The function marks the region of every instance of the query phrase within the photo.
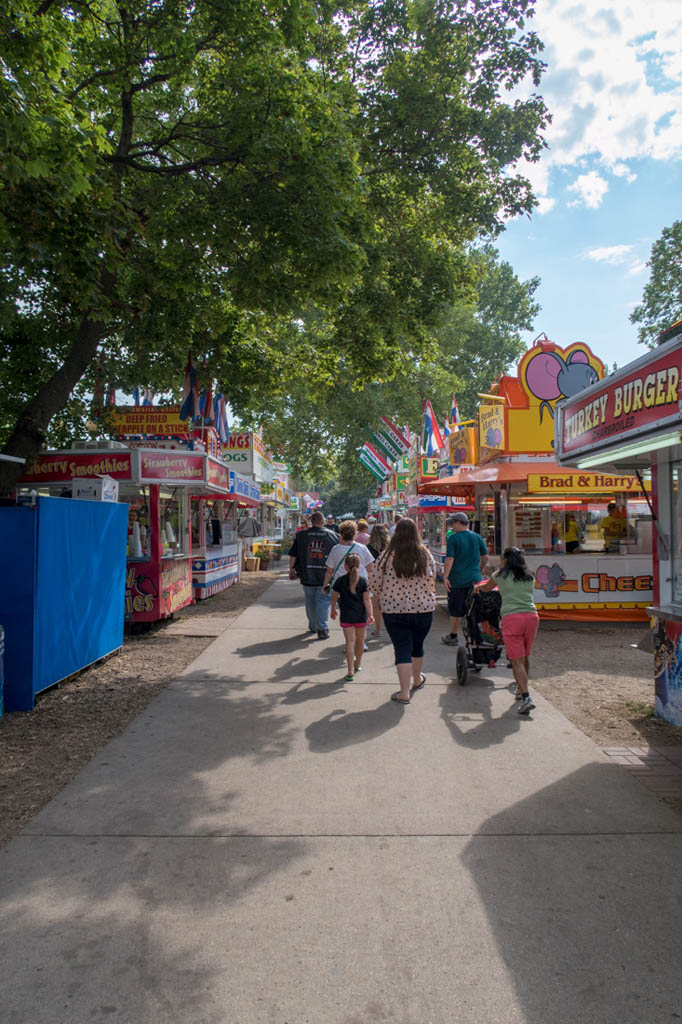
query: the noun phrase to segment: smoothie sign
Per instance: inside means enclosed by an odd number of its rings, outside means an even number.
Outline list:
[[[612,443],[622,444],[666,423],[679,420],[680,412],[680,378],[682,345],[667,347],[661,355],[643,357],[621,374],[616,374],[598,387],[594,386],[559,406],[556,427],[557,454],[566,458],[570,454],[608,446]]]

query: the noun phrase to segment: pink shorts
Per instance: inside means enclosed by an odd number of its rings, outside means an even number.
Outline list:
[[[360,623],[348,623],[340,622],[341,628],[346,629],[365,629],[367,624],[366,622]]]
[[[539,618],[536,613],[527,612],[508,614],[501,619],[501,628],[508,659],[519,659],[530,656],[532,645],[538,630]]]

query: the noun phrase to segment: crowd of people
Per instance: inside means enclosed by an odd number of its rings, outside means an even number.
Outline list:
[[[390,699],[405,706],[425,684],[424,643],[432,627],[435,608],[437,569],[432,555],[421,539],[415,521],[408,517],[396,516],[390,527],[370,516],[363,520],[346,519],[336,526],[333,518],[316,511],[304,519],[289,550],[289,576],[302,584],[308,631],[323,640],[329,637],[329,619],[338,620],[343,632],[347,673],[344,680],[349,683],[362,668],[363,653],[368,650],[366,630],[373,625],[375,638],[385,630],[393,645],[399,688]],[[481,592],[497,590],[501,598],[500,626],[509,663],[514,674],[519,714],[526,715],[535,708],[528,687],[529,660],[539,621],[533,598],[534,579],[519,548],[507,547],[497,570],[489,564],[488,548],[479,534],[471,530],[466,512],[455,512],[447,518],[447,543],[443,577],[446,589],[450,628],[441,641],[451,647],[459,647],[459,631],[473,587]]]

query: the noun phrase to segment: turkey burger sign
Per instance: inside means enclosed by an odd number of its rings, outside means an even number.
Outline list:
[[[557,406],[555,425],[555,454],[560,463],[570,463],[585,455],[608,450],[641,440],[666,428],[681,426],[682,368],[682,338],[649,353],[635,362]]]

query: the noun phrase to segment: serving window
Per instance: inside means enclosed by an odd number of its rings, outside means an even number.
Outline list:
[[[162,488],[160,494],[160,524],[162,551],[162,557],[189,557],[189,525],[187,519],[187,497],[185,489],[168,489]]]
[[[557,554],[651,554],[652,520],[648,504],[644,498],[631,498],[625,494],[586,499],[567,499],[563,501],[541,502],[522,498],[509,504],[509,540],[511,545],[520,547],[528,554],[548,555]]]

